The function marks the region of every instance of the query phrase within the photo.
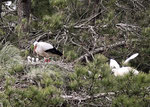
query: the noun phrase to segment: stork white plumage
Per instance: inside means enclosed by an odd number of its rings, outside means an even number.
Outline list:
[[[34,44],[34,51],[39,55],[44,57],[45,61],[46,62],[50,62],[49,57],[52,56],[62,56],[63,54],[50,44],[45,42],[39,42],[35,41]]]
[[[115,69],[120,68],[120,65],[117,63],[118,62],[113,59],[110,59],[110,67],[111,69],[115,68],[117,68]]]
[[[12,3],[12,1],[9,1],[5,2],[6,7],[7,6],[10,6]]]
[[[122,68],[112,69],[112,73],[113,72],[115,76],[122,76],[129,73],[130,72],[131,72],[136,75],[139,73],[136,69],[134,69],[131,67],[120,67]]]
[[[40,62],[39,63],[39,58],[36,58],[29,56],[28,55],[27,60],[28,64],[39,64]]]
[[[29,63],[33,62],[31,61],[31,57],[29,55],[27,58],[28,63]]]
[[[118,62],[113,59],[110,59],[110,68],[111,68],[113,73],[114,73],[115,76],[124,76],[122,75],[126,74],[130,72],[133,72],[133,74],[138,74],[139,72],[135,69],[134,69],[131,67],[119,67],[121,66],[117,63]],[[134,54],[125,60],[124,64],[126,64],[131,60],[135,58],[140,54],[137,53],[135,54]]]
[[[135,58],[140,54],[138,53],[136,53],[134,54],[128,58],[124,61],[124,64],[126,64],[131,60]]]
[[[31,57],[31,61],[30,64],[36,64],[35,59],[34,57]]]
[[[35,62],[35,58],[33,56],[31,60],[32,60],[32,64],[33,63]]]
[[[39,58],[36,58],[36,62],[39,62]]]

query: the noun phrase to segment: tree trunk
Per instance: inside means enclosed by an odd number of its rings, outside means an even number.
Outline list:
[[[18,0],[17,3],[17,8],[18,18],[19,16],[18,24],[20,27],[20,31],[24,32],[28,32],[29,29],[28,24],[29,26],[29,21],[31,10],[31,0]]]

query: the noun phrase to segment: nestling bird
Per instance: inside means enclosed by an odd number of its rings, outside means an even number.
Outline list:
[[[40,63],[39,60],[39,58],[36,58],[29,56],[28,55],[27,60],[28,64],[36,64]]]
[[[39,42],[35,41],[34,44],[34,52],[35,52],[39,55],[44,57],[45,62],[50,62],[49,57],[52,56],[62,56],[63,54],[58,50],[50,44],[45,42]]]
[[[33,63],[35,62],[35,58],[33,56],[31,60],[32,60],[32,64]]]
[[[31,61],[31,57],[29,55],[27,58],[28,63],[29,63],[33,62]]]
[[[39,58],[36,58],[36,62],[39,62]]]

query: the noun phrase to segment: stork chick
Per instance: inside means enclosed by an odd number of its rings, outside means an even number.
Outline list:
[[[29,55],[27,58],[28,63],[29,63],[33,62],[31,61],[31,57]]]

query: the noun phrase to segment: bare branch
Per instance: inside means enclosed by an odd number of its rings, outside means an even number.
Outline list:
[[[93,96],[85,95],[87,96],[83,95],[85,96],[77,95],[62,95],[60,96],[66,100],[72,100],[83,101],[93,98],[105,97],[106,96],[114,96],[115,94],[115,92],[110,92],[106,93],[100,93]],[[107,97],[107,98],[108,98],[109,97]]]
[[[119,46],[127,44],[126,43],[126,41],[122,41],[120,42],[119,42],[109,45],[105,47],[101,47],[94,50],[95,51],[90,51],[90,54],[87,53],[79,57],[79,58],[74,61],[74,63],[75,63],[85,58],[86,57],[92,56],[91,55],[91,54],[95,55],[96,54],[104,51],[109,48],[110,50],[110,48],[114,48]]]

